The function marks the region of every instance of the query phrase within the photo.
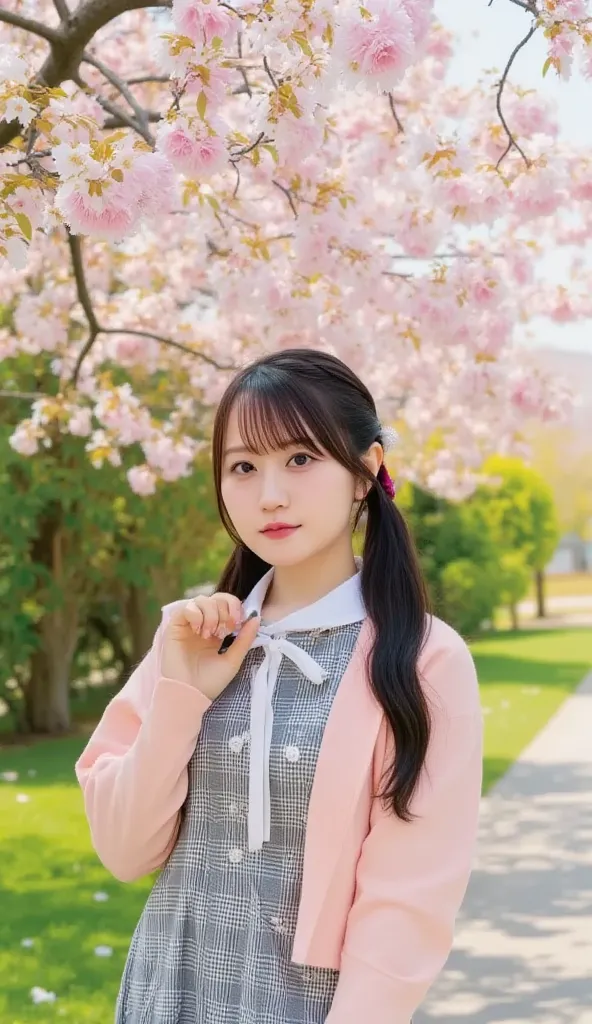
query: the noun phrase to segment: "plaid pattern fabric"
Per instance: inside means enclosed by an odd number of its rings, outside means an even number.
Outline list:
[[[197,746],[189,765],[189,789],[177,844],[156,883],[133,937],[117,1003],[116,1024],[323,1024],[329,1012],[338,978],[338,971],[292,964],[290,957],[300,899],[308,806],[321,740],[334,697],[357,640],[361,623],[285,635],[305,650],[330,674],[321,685],[311,683],[287,657],[283,657],[273,698],[274,720],[270,767],[271,797],[271,835],[261,851],[249,852],[247,842],[250,678],[263,659],[262,649],[250,650],[238,676],[206,712]]]

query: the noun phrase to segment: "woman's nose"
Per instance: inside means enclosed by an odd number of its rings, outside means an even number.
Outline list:
[[[287,498],[286,491],[278,474],[273,472],[261,474],[261,483],[260,502],[261,508],[268,511],[273,510],[279,507],[286,507],[287,503]]]

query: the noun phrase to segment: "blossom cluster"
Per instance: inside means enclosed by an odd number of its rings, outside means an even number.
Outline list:
[[[524,419],[559,417],[568,399],[558,383],[542,379],[515,347],[516,325],[541,314],[559,321],[589,315],[585,297],[542,287],[536,261],[547,244],[571,244],[592,210],[592,163],[588,153],[557,146],[557,114],[539,95],[504,84],[502,123],[495,107],[500,74],[486,75],[466,91],[447,84],[455,43],[433,19],[432,0],[228,0],[173,0],[172,11],[131,10],[101,28],[84,52],[76,82],[31,86],[49,42],[14,24],[0,53],[0,130],[19,124],[0,151],[0,253],[9,259],[0,286],[0,305],[11,309],[10,325],[0,329],[0,358],[16,359],[23,351],[51,366],[56,394],[38,398],[11,438],[12,447],[27,456],[50,444],[56,430],[83,437],[91,462],[119,464],[125,447],[144,458],[128,475],[133,490],[148,496],[159,483],[188,473],[208,429],[208,418],[235,367],[266,350],[304,344],[330,348],[361,373],[402,435],[406,475],[450,496],[468,493],[488,451],[521,450]],[[567,76],[576,60],[586,69],[592,52],[588,0],[534,0],[523,5],[526,20],[548,39],[548,72]],[[49,32],[66,31],[51,0],[29,5]]]

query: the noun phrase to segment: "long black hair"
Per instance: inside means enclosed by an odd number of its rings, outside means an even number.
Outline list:
[[[381,795],[401,820],[411,821],[409,807],[426,755],[430,734],[429,707],[417,674],[418,658],[427,635],[429,612],[427,595],[414,544],[402,514],[361,459],[381,433],[374,399],[362,381],[342,361],[324,352],[299,348],[269,354],[240,371],[224,393],[215,418],[213,433],[213,469],[220,517],[236,546],[218,584],[218,590],[245,599],[270,566],[240,542],[222,499],[221,480],[226,430],[231,409],[236,408],[241,436],[249,449],[261,453],[296,443],[318,453],[326,452],[359,479],[364,479],[370,486],[356,513],[355,527],[365,509],[366,521],[361,580],[363,600],[375,633],[368,666],[372,691],[382,708],[394,735],[395,759],[385,774]]]

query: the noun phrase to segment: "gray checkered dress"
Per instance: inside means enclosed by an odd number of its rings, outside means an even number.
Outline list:
[[[270,764],[271,810],[271,839],[257,852],[248,852],[247,831],[249,760],[250,677],[265,656],[261,648],[250,651],[236,679],[208,709],[189,769],[189,786],[178,841],[152,891],[132,939],[117,1004],[116,1024],[323,1024],[329,1012],[338,978],[336,970],[299,966],[290,960],[300,898],[308,806],[319,749],[332,702],[357,640],[361,623],[320,630],[290,632],[285,637],[307,651],[329,675],[320,686],[309,681],[286,656],[282,659],[273,698],[274,718]]]

